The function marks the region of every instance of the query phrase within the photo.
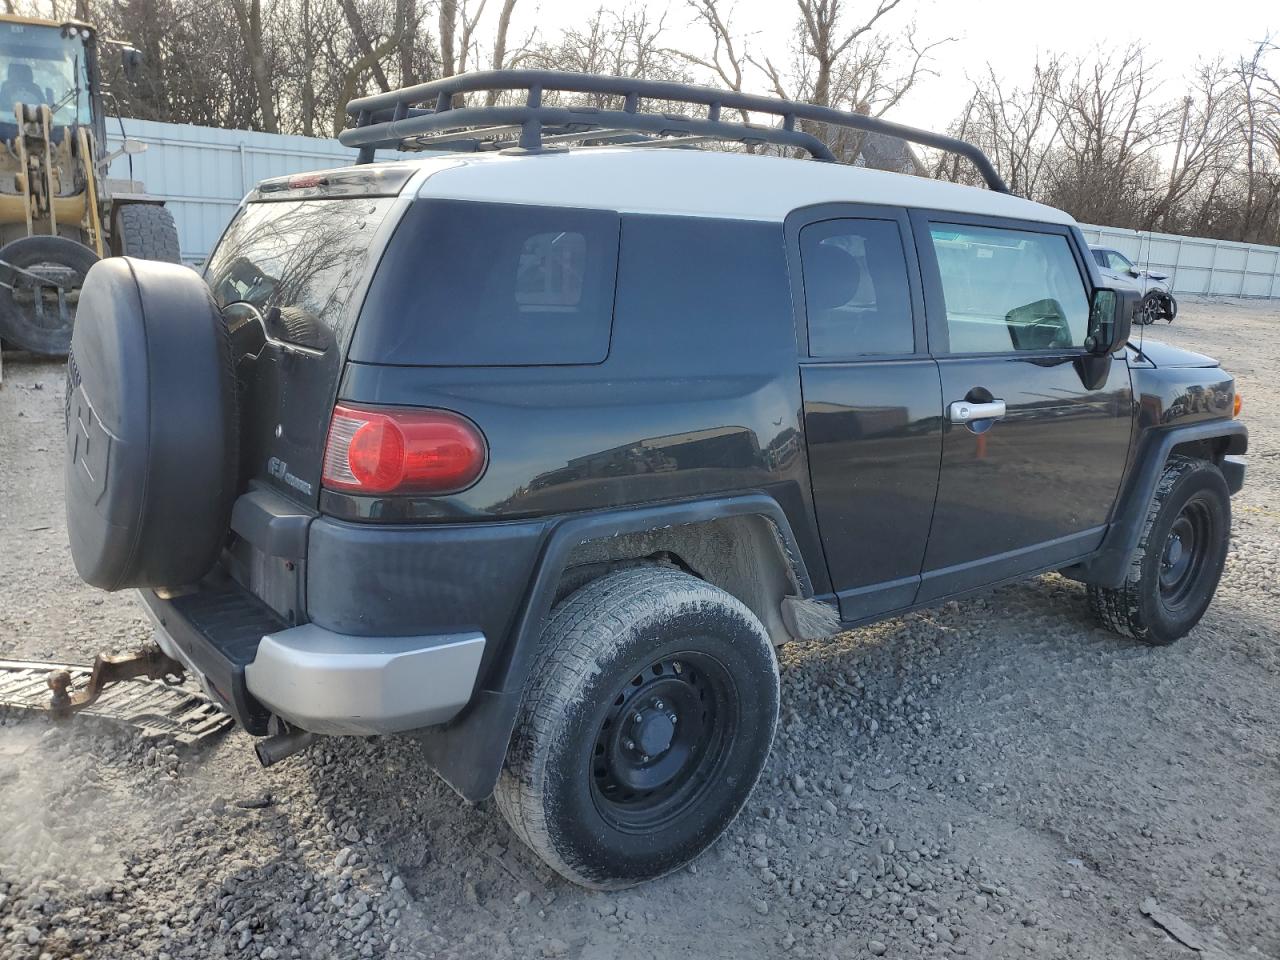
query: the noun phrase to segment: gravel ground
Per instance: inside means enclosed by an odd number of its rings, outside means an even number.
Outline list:
[[[1151,330],[1160,339],[1218,356],[1239,377],[1252,436],[1249,478],[1235,506],[1233,549],[1217,599],[1197,631],[1170,649],[1149,649],[1102,632],[1090,619],[1082,587],[1053,575],[783,652],[783,722],[766,774],[743,815],[717,846],[685,872],[617,895],[586,892],[560,881],[515,841],[490,804],[466,806],[422,766],[411,744],[395,740],[333,740],[266,772],[239,731],[198,752],[150,742],[86,719],[56,726],[42,717],[0,716],[0,958],[333,958],[389,956],[642,958],[680,956],[1194,958],[1142,913],[1144,900],[1190,925],[1206,957],[1280,957],[1280,507],[1280,307],[1238,303],[1186,303],[1176,324]],[[0,403],[0,657],[81,659],[146,639],[145,623],[131,597],[99,594],[76,579],[65,545],[61,499],[62,372],[57,365],[10,359]]]

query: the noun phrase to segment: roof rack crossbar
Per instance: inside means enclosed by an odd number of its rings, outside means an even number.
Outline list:
[[[398,148],[403,143],[466,127],[521,126],[520,147],[531,152],[542,149],[542,127],[576,124],[624,129],[661,136],[696,136],[712,139],[769,143],[803,149],[819,160],[836,160],[830,149],[814,135],[796,128],[799,121],[814,122],[879,134],[960,155],[972,162],[992,190],[1008,193],[1008,188],[985,153],[975,145],[952,137],[856,113],[794,101],[680,83],[538,69],[507,69],[466,73],[350,101],[346,112],[357,125],[341,132],[339,142],[360,149],[359,163],[371,161],[376,148]],[[549,90],[623,97],[622,110],[543,106],[543,94]],[[524,105],[454,107],[454,98],[465,92],[527,90]],[[705,118],[668,116],[641,112],[640,99],[699,105],[708,108]],[[780,126],[761,126],[721,120],[724,109],[778,116]]]

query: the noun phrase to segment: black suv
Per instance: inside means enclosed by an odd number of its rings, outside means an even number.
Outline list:
[[[69,363],[67,497],[72,552],[82,577],[103,589],[139,588],[163,651],[197,676],[275,762],[321,735],[414,734],[433,768],[469,801],[493,794],[516,834],[565,877],[588,886],[617,887],[667,873],[703,851],[737,815],[767,759],[780,690],[774,648],[1053,569],[1082,581],[1103,624],[1146,643],[1169,644],[1195,626],[1212,598],[1227,554],[1231,495],[1243,484],[1246,437],[1232,378],[1208,358],[1127,338],[1136,296],[1104,288],[1081,233],[1065,213],[1010,196],[984,156],[968,144],[834,110],[680,85],[523,70],[456,77],[354,102],[344,139],[370,161],[379,146],[430,150],[426,157],[264,181],[244,202],[200,276],[179,266],[116,258],[95,265],[85,287]],[[809,130],[819,122],[858,137],[899,137],[962,153],[981,168],[990,190],[841,165]],[[468,91],[525,89],[515,106],[459,107]],[[697,118],[643,112],[646,100],[705,106]],[[727,121],[721,110],[776,114],[774,127]],[[565,91],[591,93],[603,107],[556,106]],[[750,143],[737,153],[685,148],[706,140]]]

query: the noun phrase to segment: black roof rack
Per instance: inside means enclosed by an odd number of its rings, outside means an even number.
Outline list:
[[[467,73],[350,101],[346,111],[356,124],[339,135],[341,144],[359,148],[358,163],[371,163],[377,148],[474,150],[510,146],[535,153],[550,143],[587,139],[603,143],[621,135],[648,134],[652,146],[685,145],[701,140],[783,145],[806,150],[817,160],[835,161],[833,153],[817,136],[796,128],[797,121],[812,121],[879,134],[961,155],[975,165],[992,191],[1010,192],[984,151],[965,141],[867,116],[810,104],[672,82],[536,69],[508,69]],[[543,106],[546,90],[622,97],[624,109],[603,109],[586,106]],[[453,106],[457,94],[495,90],[527,90],[524,104],[485,106]],[[706,106],[705,117],[640,112],[641,98]],[[721,119],[725,109],[780,116],[780,127]]]

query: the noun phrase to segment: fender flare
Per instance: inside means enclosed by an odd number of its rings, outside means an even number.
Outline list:
[[[773,525],[795,580],[805,598],[813,597],[813,587],[790,524],[779,502],[763,492],[741,495],[567,516],[548,526],[528,589],[507,642],[509,651],[501,677],[490,679],[489,688],[477,688],[470,703],[458,717],[443,727],[426,728],[412,734],[421,744],[429,764],[458,793],[469,802],[479,802],[491,794],[499,777],[526,683],[536,657],[541,628],[552,607],[560,577],[574,548],[583,542],[687,524],[747,516],[763,517]]]
[[[1235,494],[1243,482],[1244,466],[1242,461],[1224,459],[1245,454],[1248,446],[1247,428],[1243,423],[1233,420],[1214,420],[1181,426],[1147,430],[1139,441],[1138,449],[1112,513],[1107,531],[1097,552],[1091,558],[1062,571],[1064,575],[1092,585],[1115,588],[1124,584],[1132,554],[1141,536],[1148,509],[1168,459],[1175,447],[1191,442],[1222,440],[1224,462],[1219,464],[1227,475],[1229,489]]]

